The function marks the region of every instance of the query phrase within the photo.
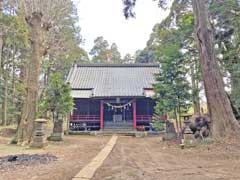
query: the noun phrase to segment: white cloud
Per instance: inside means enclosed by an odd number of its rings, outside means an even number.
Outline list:
[[[152,0],[138,0],[135,9],[136,15],[136,19],[132,19],[126,20],[123,15],[122,8],[123,10],[122,0],[81,0],[78,4],[78,11],[80,20],[79,23],[82,30],[81,33],[85,39],[85,43],[84,48],[88,51],[92,48],[94,39],[99,36],[103,36],[109,43],[116,43],[122,55],[129,53],[133,54],[136,50],[144,48],[154,25],[162,20],[168,13],[168,11],[164,11],[158,8],[156,0],[154,3]]]

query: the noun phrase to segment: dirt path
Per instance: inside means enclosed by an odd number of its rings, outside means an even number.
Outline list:
[[[23,166],[19,165],[16,169],[12,170],[5,170],[0,172],[0,179],[3,180],[69,180],[73,178],[77,172],[93,158],[105,145],[108,141],[110,137],[102,137],[80,136],[66,136],[64,142],[54,143],[50,143],[48,147],[44,150],[27,150],[23,148],[9,145],[0,146],[0,156],[12,154],[23,154],[48,153],[57,157],[57,161],[51,162],[48,164],[43,164],[31,166]]]
[[[113,135],[115,136],[112,136],[108,143],[105,146],[91,161],[91,162],[82,168],[79,172],[73,179],[74,180],[88,180],[92,179],[93,176],[99,167],[103,164],[104,160],[108,157],[115,145],[117,141],[118,137],[118,136]]]
[[[182,150],[175,145],[170,145],[160,141],[159,138],[142,138],[120,137],[115,147],[110,155],[96,173],[92,180],[189,180],[240,180],[240,147],[233,146],[213,145],[203,146],[192,149],[186,149]]]

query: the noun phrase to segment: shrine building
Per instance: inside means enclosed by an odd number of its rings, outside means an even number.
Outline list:
[[[70,84],[72,97],[73,97],[75,106],[73,112],[71,113],[69,125],[71,131],[92,131],[110,129],[126,129],[135,130],[140,127],[147,131],[150,129],[150,124],[152,120],[155,103],[151,97],[154,95],[153,89],[153,85],[155,81],[155,75],[159,70],[159,64],[86,64],[84,65],[76,65],[72,67],[67,78],[67,82]]]

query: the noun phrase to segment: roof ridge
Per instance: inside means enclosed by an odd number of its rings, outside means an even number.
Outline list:
[[[90,64],[77,64],[73,66],[80,67],[159,67],[159,63],[140,63],[124,64],[107,64],[103,63],[99,64],[94,64],[88,63]]]

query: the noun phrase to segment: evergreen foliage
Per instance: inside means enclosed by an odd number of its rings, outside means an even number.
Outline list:
[[[155,97],[157,101],[157,104],[155,109],[157,114],[163,115],[167,113],[176,111],[180,114],[182,110],[185,111],[187,110],[190,104],[191,100],[190,87],[189,83],[187,79],[187,68],[184,62],[185,60],[183,55],[180,51],[180,46],[175,42],[167,41],[169,42],[164,41],[159,47],[161,50],[159,53],[160,71],[156,77],[157,83],[154,88],[156,94]],[[168,32],[164,32],[165,38],[169,40],[169,37],[174,38],[172,33],[169,30]]]
[[[167,18],[161,23],[154,26],[153,31],[147,44],[147,46],[144,50],[139,52],[136,58],[137,62],[156,62],[160,63],[160,70],[156,77],[157,83],[154,88],[156,96],[157,104],[155,108],[155,112],[159,118],[160,117],[165,114],[172,114],[176,115],[187,111],[189,107],[195,103],[199,103],[199,81],[200,76],[199,67],[199,63],[196,63],[197,50],[194,46],[193,29],[193,16],[191,11],[185,7],[187,2],[181,2],[185,5],[180,6],[176,0],[172,6],[171,12]],[[176,14],[172,12],[179,12]]]
[[[94,45],[90,52],[89,53],[92,57],[92,58],[91,62],[96,63],[110,63],[108,64],[115,63],[123,63],[123,60],[121,59],[121,55],[116,44],[117,43],[112,43],[110,47],[108,41],[106,40],[101,36],[99,37],[97,37],[94,41]]]
[[[63,117],[65,116],[73,110],[74,103],[70,93],[71,93],[71,90],[69,85],[65,83],[61,76],[61,74],[57,73],[55,73],[50,76],[48,85],[47,86],[45,90],[45,95],[40,104],[41,114],[42,116],[48,111],[52,112],[54,122],[55,121],[57,121],[59,117]]]
[[[97,37],[94,41],[94,45],[89,54],[92,55],[92,62],[95,63],[107,63],[109,60],[109,56],[108,52],[109,44],[106,39],[105,41],[104,39],[101,35],[101,37]]]

